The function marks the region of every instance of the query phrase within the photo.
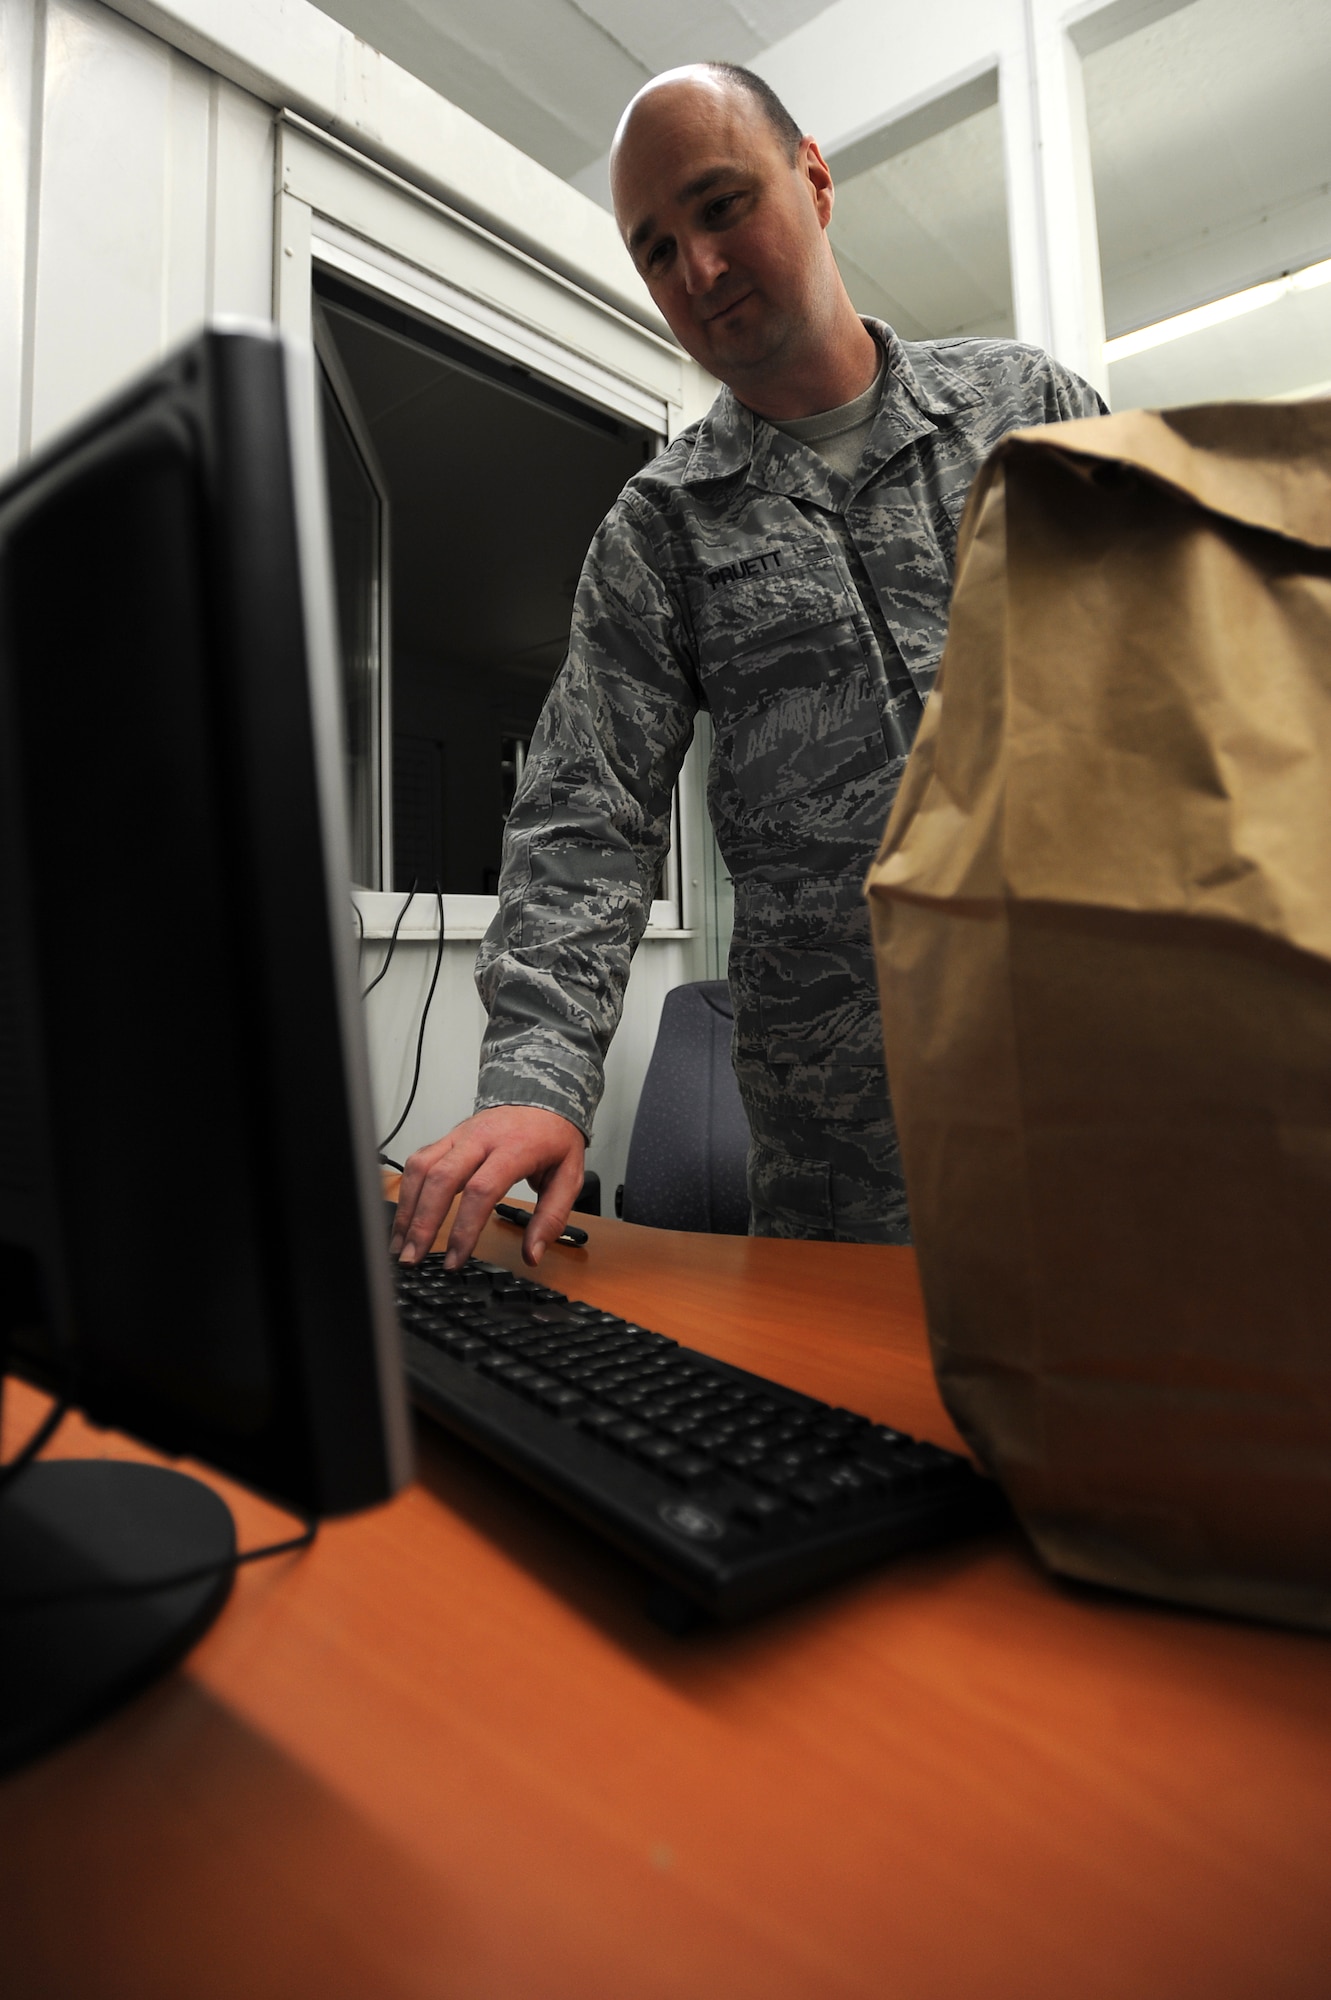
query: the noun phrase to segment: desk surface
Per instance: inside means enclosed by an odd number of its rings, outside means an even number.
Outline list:
[[[458,1996],[460,2000],[954,2000],[1284,2000],[1331,1993],[1331,1649],[1325,1641],[1056,1588],[1013,1534],[906,1560],[745,1631],[673,1639],[644,1620],[634,1576],[620,1559],[462,1448],[422,1428],[417,1483],[388,1508],[324,1528],[313,1552],[240,1573],[232,1602],[180,1671],[88,1737],[0,1785],[0,1983],[8,1997],[255,2000]],[[815,1393],[953,1444],[929,1369],[911,1252],[670,1235],[592,1219],[589,1251],[551,1250],[549,1282]],[[246,1540],[269,1537],[282,1517],[220,1480]],[[139,1455],[70,1421],[57,1448]],[[492,1223],[480,1252],[519,1268],[517,1231]],[[7,1452],[39,1404],[20,1390],[8,1397]]]

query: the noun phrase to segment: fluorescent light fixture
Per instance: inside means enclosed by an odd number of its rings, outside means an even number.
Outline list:
[[[1106,361],[1112,363],[1270,305],[1291,292],[1309,290],[1331,282],[1331,259],[1327,259],[1281,278],[1252,287],[1106,342],[1104,352]]]

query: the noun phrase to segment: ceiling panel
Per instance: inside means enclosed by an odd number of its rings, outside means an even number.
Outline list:
[[[858,309],[885,318],[905,338],[941,337],[954,334],[1012,335],[1012,304],[1000,117],[996,104],[864,172],[837,183],[831,237],[847,287]]]
[[[1194,0],[1194,4],[1087,58],[1084,69],[1108,329],[1111,335],[1147,324],[1331,254],[1331,4],[1323,0]]]
[[[605,155],[624,104],[651,74],[687,61],[707,59],[745,61],[824,10],[830,0],[677,0],[666,8],[651,0],[320,0],[321,10],[562,177],[570,178]]]
[[[1331,287],[1330,283],[1315,290],[1287,293],[1273,304],[1109,365],[1111,405],[1117,410],[1331,392]]]

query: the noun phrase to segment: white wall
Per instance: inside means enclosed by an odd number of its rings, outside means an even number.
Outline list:
[[[114,10],[93,0],[0,0],[0,474],[216,312],[271,318],[274,300],[275,107],[293,103],[398,168],[414,165],[416,184],[444,193],[521,242],[539,234],[545,261],[566,273],[587,266],[588,288],[649,325],[654,319],[604,213],[302,3],[138,6]],[[639,951],[591,1156],[612,1198],[665,991],[706,970],[698,938],[651,939]],[[407,1148],[439,1135],[471,1108],[483,1015],[471,982],[475,937],[447,943],[416,1106],[399,1142]],[[366,1003],[376,1114],[385,1133],[406,1098],[432,947],[404,942],[390,975]],[[127,912],[152,922],[152,884],[127,887]],[[193,54],[124,17],[130,11],[152,21]],[[685,399],[706,403],[706,386],[687,370]],[[367,967],[378,965],[381,947],[366,947]]]
[[[0,471],[217,312],[270,315],[273,148],[270,109],[92,0],[0,0]]]

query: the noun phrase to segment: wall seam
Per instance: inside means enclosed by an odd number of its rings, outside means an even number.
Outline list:
[[[218,166],[221,80],[214,71],[209,77],[206,176],[204,315],[206,322],[214,317],[216,288],[218,178]]]
[[[1039,87],[1039,59],[1034,0],[1022,0],[1031,148],[1034,168],[1033,211],[1036,256],[1046,344],[1052,348],[1054,339],[1055,311],[1050,255],[1045,148],[1041,95]]]
[[[18,459],[20,463],[30,455],[32,446],[36,348],[37,280],[39,258],[41,179],[45,118],[46,49],[49,29],[47,0],[35,0],[30,88],[31,105],[25,227],[18,436]]]

